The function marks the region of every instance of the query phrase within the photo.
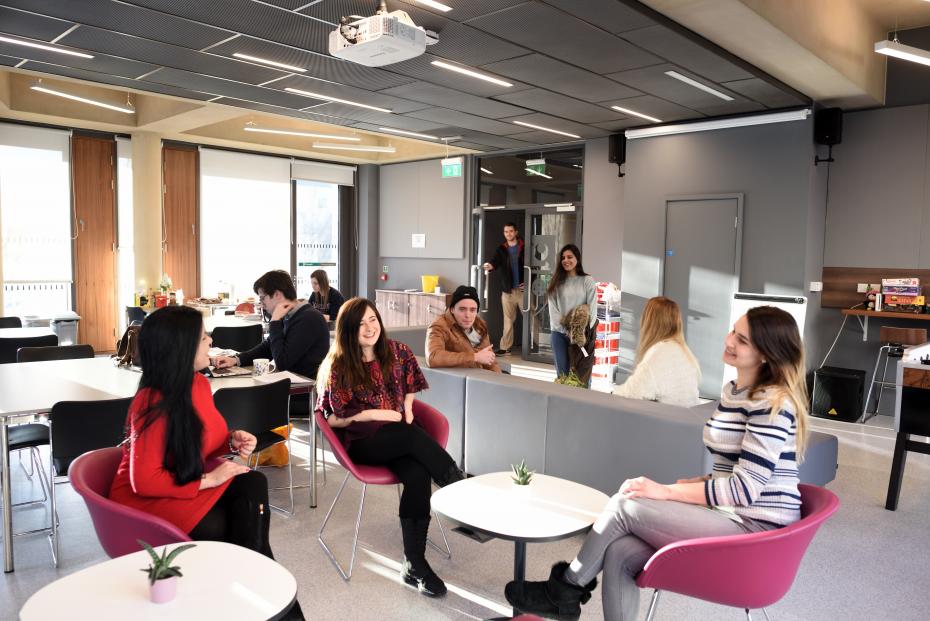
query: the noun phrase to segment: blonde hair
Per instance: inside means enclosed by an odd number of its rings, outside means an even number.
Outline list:
[[[683,323],[679,307],[675,301],[663,296],[657,296],[648,300],[644,308],[640,324],[640,334],[634,363],[639,364],[648,350],[653,346],[661,341],[670,340],[679,345],[687,357],[700,372],[699,364],[684,340]]]
[[[783,402],[790,402],[795,412],[797,456],[800,463],[807,444],[808,424],[808,394],[805,376],[805,359],[803,346],[796,322],[786,311],[770,306],[751,308],[746,314],[749,325],[749,339],[765,360],[760,369],[755,383],[750,390],[750,398],[761,391],[769,391],[769,400],[774,418]]]

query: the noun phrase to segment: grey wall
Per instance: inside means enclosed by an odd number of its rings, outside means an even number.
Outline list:
[[[585,269],[599,281],[620,282],[621,246],[623,231],[624,178],[618,177],[618,166],[608,162],[608,138],[586,141],[585,147],[582,248]]]
[[[358,212],[357,222],[358,222],[357,238],[352,242],[356,247],[358,254],[358,294],[374,300],[374,292],[377,286],[380,269],[377,245],[370,242],[377,239],[378,233],[378,216],[379,166],[371,164],[358,166],[357,180]]]

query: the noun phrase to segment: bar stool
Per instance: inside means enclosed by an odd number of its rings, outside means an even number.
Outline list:
[[[883,344],[879,350],[868,392],[864,403],[862,416],[859,422],[865,422],[879,413],[882,394],[885,389],[897,387],[896,381],[886,381],[887,367],[891,359],[902,359],[904,351],[904,346],[918,345],[927,342],[927,329],[900,328],[883,326],[880,329],[880,340]],[[873,391],[877,384],[879,388],[874,412],[869,412],[869,406]],[[877,372],[883,353],[885,358],[882,376],[881,380],[876,380]]]

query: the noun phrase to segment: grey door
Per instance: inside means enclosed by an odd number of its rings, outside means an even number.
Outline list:
[[[724,367],[722,357],[725,336],[729,331],[730,302],[739,285],[739,269],[741,237],[742,194],[721,195],[670,198],[666,202],[666,245],[663,274],[663,295],[677,301],[682,311],[687,342],[700,364],[702,373],[700,392],[703,398],[717,398],[721,387]]]

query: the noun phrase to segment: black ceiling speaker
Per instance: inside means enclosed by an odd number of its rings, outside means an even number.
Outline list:
[[[842,143],[843,112],[841,108],[834,107],[832,108],[827,108],[816,111],[814,117],[814,136],[816,144],[832,146]]]
[[[609,136],[608,149],[608,162],[618,164],[618,176],[623,178],[624,174],[620,169],[625,162],[626,156],[626,139],[624,133],[620,133]]]

